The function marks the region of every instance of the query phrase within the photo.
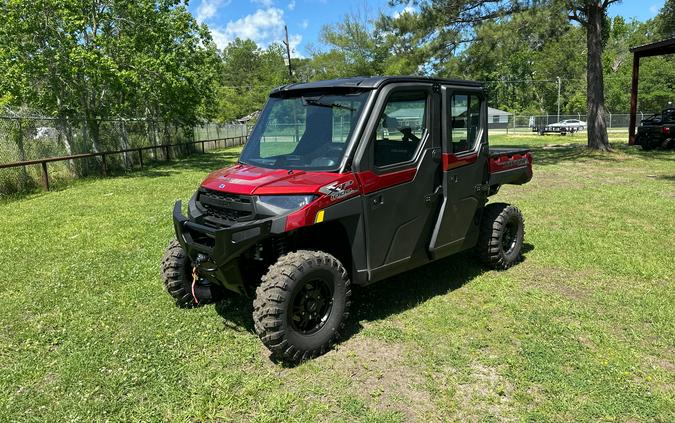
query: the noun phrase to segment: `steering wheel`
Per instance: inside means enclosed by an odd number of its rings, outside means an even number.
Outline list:
[[[415,135],[410,127],[401,127],[403,128],[399,128],[399,130],[403,135],[402,141],[407,142],[414,142],[416,143],[420,141],[420,138]]]

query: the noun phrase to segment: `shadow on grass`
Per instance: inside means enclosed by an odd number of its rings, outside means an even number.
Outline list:
[[[656,177],[658,179],[673,182],[675,182],[675,175],[660,175]]]
[[[192,171],[208,173],[213,171],[236,163],[239,156],[239,151],[226,151],[209,152],[204,154],[200,153],[194,153],[193,155],[183,158],[167,161],[158,161],[154,162],[141,171],[136,170],[131,172],[120,172],[119,176],[134,178],[138,177],[149,178],[153,178],[169,176],[186,171]]]
[[[467,251],[439,260],[368,286],[352,286],[351,312],[344,331],[339,342],[344,342],[363,330],[363,322],[379,321],[413,308],[437,296],[444,295],[457,289],[468,283],[488,270],[477,260],[471,252]],[[243,296],[233,295],[215,305],[216,312],[220,315],[227,330],[247,331],[255,334],[252,318],[252,300]],[[528,253],[534,249],[533,244],[525,243],[523,247],[523,261]],[[287,367],[292,364],[277,362]],[[276,362],[275,357],[269,357]]]

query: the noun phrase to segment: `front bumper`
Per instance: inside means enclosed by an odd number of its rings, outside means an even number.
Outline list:
[[[176,236],[179,242],[193,262],[199,262],[199,274],[211,282],[218,283],[231,290],[245,294],[244,286],[237,260],[244,251],[270,235],[274,219],[272,218],[250,222],[238,223],[228,227],[218,228],[197,223],[182,214],[182,201],[177,201],[174,206],[173,213],[173,220]]]

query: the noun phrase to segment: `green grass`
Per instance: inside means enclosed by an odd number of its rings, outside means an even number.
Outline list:
[[[160,420],[275,421],[490,421],[513,420],[550,421],[673,421],[675,415],[675,298],[673,247],[675,207],[675,153],[642,151],[618,146],[612,154],[591,153],[581,146],[581,137],[540,136],[494,136],[493,144],[531,146],[535,156],[534,180],[525,186],[505,186],[494,200],[512,202],[522,209],[527,225],[525,261],[505,272],[484,271],[469,254],[462,254],[355,291],[347,338],[329,354],[291,369],[273,363],[252,330],[250,304],[242,298],[191,311],[175,309],[162,287],[158,272],[160,256],[172,234],[170,211],[175,198],[187,199],[207,172],[235,161],[237,150],[225,150],[113,178],[79,180],[53,191],[1,201],[0,360],[0,421],[156,421]],[[570,144],[544,148],[544,143]]]

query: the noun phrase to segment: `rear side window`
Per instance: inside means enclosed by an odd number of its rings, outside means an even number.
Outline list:
[[[451,96],[449,101],[448,132],[448,145],[454,154],[473,150],[479,141],[481,119],[480,121],[481,101],[477,95],[456,93]]]
[[[427,91],[405,91],[392,94],[379,118],[374,138],[374,164],[379,167],[392,165],[411,161],[415,155],[427,129]]]

